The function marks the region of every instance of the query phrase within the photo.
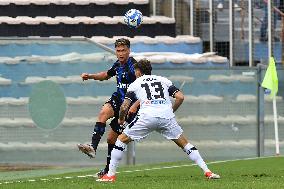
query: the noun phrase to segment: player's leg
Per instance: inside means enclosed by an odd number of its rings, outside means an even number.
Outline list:
[[[119,134],[112,129],[109,130],[111,131],[109,131],[107,140],[108,146],[108,153],[107,160],[106,171],[108,171],[108,167],[110,162],[111,157],[111,153],[115,145],[117,139],[119,135]]]
[[[186,152],[189,158],[190,159],[196,163],[204,172],[208,179],[209,177],[209,172],[210,174],[210,178],[214,176],[214,178],[220,177],[220,176],[213,173],[209,170],[207,166],[196,147],[190,143],[189,142],[185,136],[183,135],[183,131],[181,127],[177,123],[175,118],[171,118],[173,119],[166,119],[162,120],[164,124],[159,127],[157,131],[161,133],[164,137],[173,141],[185,152]]]
[[[121,133],[123,134],[119,135],[117,141],[116,141],[113,149],[111,153],[111,157],[108,174],[111,176],[116,174],[116,170],[120,161],[121,161],[124,152],[127,151],[127,144],[131,142],[132,141],[130,137],[128,137],[125,133]]]
[[[190,143],[188,141],[184,135],[182,134],[181,134],[178,139],[172,139],[179,147],[183,149],[184,153],[185,151],[189,158],[190,159],[196,163],[204,172],[205,176],[209,179],[219,179],[220,177],[220,176],[216,174],[211,172],[204,161],[196,147]]]
[[[113,128],[114,123],[115,121],[118,126],[117,119],[113,119],[110,125],[111,127],[111,128],[108,133],[107,141],[108,145],[108,149],[107,160],[105,168],[101,170],[97,173],[98,178],[100,178],[104,175],[109,171],[109,166],[111,158],[111,153],[115,144],[116,141],[118,137],[121,132],[120,133]]]
[[[98,120],[95,125],[93,134],[92,135],[92,142],[89,146],[89,144],[78,144],[78,146],[79,150],[88,155],[89,157],[94,158],[99,143],[105,131],[106,123],[106,121],[110,118],[114,116],[114,112],[113,108],[111,104],[107,102],[107,103],[104,104],[98,116]]]
[[[127,145],[130,141],[131,143],[131,138],[126,135],[123,133],[120,135],[119,135],[111,153],[111,157],[109,166],[109,170],[108,173],[103,176],[96,181],[103,182],[114,182],[116,179],[116,170],[122,158],[125,151],[127,151]]]
[[[172,141],[173,141],[185,152],[186,152],[189,158],[190,159],[196,163],[204,172],[206,172],[210,171],[207,166],[200,154],[196,147],[190,143],[188,141],[182,133],[178,139],[172,139]]]
[[[98,117],[98,121],[96,123],[93,134],[92,139],[92,147],[96,150],[101,138],[103,135],[105,131],[106,123],[106,121],[114,116],[114,112],[113,108],[110,103],[105,103],[100,112]]]
[[[123,129],[118,123],[118,115],[116,111],[115,113],[115,118],[111,121],[110,125],[111,129],[109,131],[107,139],[108,146],[108,150],[107,161],[105,168],[101,170],[97,173],[98,178],[100,178],[104,175],[109,171],[109,166],[111,157],[111,153],[115,144],[116,141],[119,135],[122,134]],[[131,123],[133,121],[137,114],[137,110],[135,113],[131,113],[131,115],[128,115],[126,121],[127,123]]]
[[[127,125],[127,126],[121,135],[119,135],[114,147],[111,153],[111,158],[108,173],[101,178],[96,181],[103,182],[111,182],[115,181],[115,178],[116,170],[122,158],[124,153],[127,149],[127,144],[133,140],[140,140],[146,137],[149,133],[153,131],[153,127],[152,126],[156,124],[156,120],[155,118],[151,119],[142,119],[138,117],[140,116],[136,116],[132,122]]]

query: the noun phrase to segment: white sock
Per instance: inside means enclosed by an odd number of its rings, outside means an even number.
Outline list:
[[[210,171],[207,166],[206,164],[199,153],[199,152],[192,144],[188,143],[184,148],[183,150],[187,153],[189,158],[197,164],[204,172],[204,173]]]
[[[118,139],[117,140],[113,149],[111,153],[111,158],[109,166],[109,170],[107,174],[108,176],[112,176],[116,174],[116,170],[119,164],[119,163],[123,156],[123,154],[127,149],[127,144],[126,144],[122,142]]]

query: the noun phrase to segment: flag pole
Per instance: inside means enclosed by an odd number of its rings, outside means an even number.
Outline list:
[[[275,142],[276,156],[280,155],[279,142],[278,126],[277,117],[276,97],[278,90],[278,79],[276,67],[274,58],[270,56],[268,68],[267,69],[262,83],[261,86],[265,88],[270,90],[270,97],[274,98],[273,99],[273,112],[275,137]]]
[[[275,142],[276,156],[279,156],[280,155],[279,142],[278,124],[277,115],[276,97],[276,95],[274,95],[273,100],[273,106],[274,122],[275,138]]]

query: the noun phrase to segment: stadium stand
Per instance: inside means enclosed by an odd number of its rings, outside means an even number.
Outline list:
[[[145,36],[135,36],[132,38],[125,36],[115,36],[111,38],[106,37],[102,36],[94,36],[89,39],[92,40],[92,41],[103,44],[111,48],[113,48],[113,44],[116,39],[120,37],[124,37],[128,38],[131,42],[131,48],[132,52],[138,53],[141,52],[176,52],[188,54],[201,53],[203,53],[202,43],[201,38],[188,35],[178,35],[174,37],[172,37],[164,35],[165,36],[157,36],[153,37]]]
[[[249,43],[248,38],[249,34],[249,30],[247,26],[249,25],[248,10],[248,1],[242,1],[242,2],[238,10],[234,12],[234,36],[235,44],[234,48],[235,60],[239,65],[247,65],[249,54]],[[229,28],[230,23],[229,18],[229,1],[225,0],[223,9],[214,9],[214,41],[216,50],[220,56],[229,57]],[[255,62],[260,62],[267,59],[268,54],[268,50],[267,41],[259,41],[260,35],[261,27],[265,13],[263,7],[267,5],[264,4],[265,1],[256,1],[252,3],[253,7],[253,17],[254,29],[253,34],[255,39],[254,42],[254,58]],[[201,19],[197,21],[200,25],[200,29],[199,36],[205,44],[208,44],[210,40],[209,37],[209,22],[205,16],[197,15]],[[274,56],[277,62],[281,62],[281,47],[282,45],[281,41],[273,41]],[[279,17],[276,22],[275,37],[278,38],[282,35],[281,22],[281,16],[276,13]],[[207,11],[209,7],[208,1],[201,1],[200,6],[202,10],[199,10],[202,12]]]
[[[77,36],[83,36],[87,37],[98,36],[105,36],[110,37],[118,35],[123,35],[132,37],[138,35],[144,35],[153,37],[159,35],[175,36],[175,19],[163,16],[150,16],[150,6],[149,1],[145,0],[132,1],[118,0],[117,1],[111,0],[88,1],[84,0],[75,1],[63,0],[42,0],[38,1],[20,0],[15,1],[0,1],[0,36],[17,36],[21,37],[34,36],[48,37],[49,36],[62,36],[66,37]],[[138,30],[129,29],[124,23],[122,15],[124,15],[126,11],[134,7],[143,12],[144,17],[143,26]]]
[[[95,1],[87,0],[65,0],[15,1],[8,1],[0,0],[0,36],[36,36],[29,39],[19,38],[6,40],[0,39],[0,84],[1,88],[0,99],[0,130],[3,136],[0,140],[0,149],[4,151],[28,151],[24,154],[27,158],[31,150],[67,150],[58,156],[63,157],[61,162],[65,163],[67,157],[68,161],[73,158],[76,163],[85,161],[82,156],[72,154],[74,150],[74,144],[85,141],[98,113],[99,108],[108,98],[115,86],[115,80],[101,82],[95,81],[82,82],[79,75],[83,72],[95,72],[108,69],[115,60],[115,56],[97,46],[97,43],[106,45],[112,50],[114,40],[120,37],[127,36],[131,42],[132,55],[138,60],[145,57],[151,60],[157,74],[165,75],[181,88],[186,95],[184,104],[179,111],[177,119],[187,130],[194,131],[196,138],[205,127],[208,132],[219,129],[223,136],[209,134],[205,145],[210,144],[209,148],[222,147],[224,143],[241,146],[232,140],[230,132],[234,132],[233,123],[236,127],[244,128],[244,132],[255,130],[256,94],[256,75],[243,75],[242,71],[228,70],[228,59],[218,56],[214,53],[204,53],[203,42],[199,37],[176,35],[175,20],[169,17],[149,16],[149,1],[99,0]],[[51,131],[43,131],[37,128],[30,118],[28,107],[30,93],[34,85],[44,80],[50,80],[60,85],[66,95],[67,109],[64,120],[59,127]],[[138,30],[130,30],[123,24],[121,15],[127,10],[135,6],[142,11],[144,15],[143,27]],[[255,146],[253,139],[249,136],[234,133],[234,137],[245,145]],[[160,141],[152,142],[159,139],[153,139],[150,143],[161,145]],[[283,103],[282,97],[277,97],[277,103]],[[284,123],[284,117],[279,117],[280,122]],[[272,117],[268,117],[269,124],[273,121]],[[67,41],[62,37],[71,36]],[[102,147],[106,147],[106,143],[102,143]],[[212,68],[209,72],[206,68]],[[12,156],[8,153],[8,159]],[[3,161],[7,161],[4,156]]]
[[[2,77],[0,77],[0,84],[1,86],[6,85],[11,85],[12,82],[11,79],[7,79]]]
[[[102,35],[109,37],[111,37],[119,34],[132,37],[136,35],[144,35],[153,37],[157,35],[162,35],[175,36],[175,19],[161,16],[144,17],[143,26],[138,30],[125,29],[126,26],[123,22],[123,17],[121,16],[110,17],[106,16],[86,17],[85,16],[77,17],[56,16],[55,18],[40,16],[34,17],[18,16],[14,18],[12,17],[2,16],[0,19],[0,36],[20,36],[18,37],[37,36],[45,37],[52,36],[64,36],[62,37],[80,36],[91,37],[97,35],[101,36]]]
[[[0,63],[9,64],[18,64],[22,61],[35,64],[38,62],[57,63],[65,62],[68,63],[75,63],[84,62],[95,63],[108,58],[114,61],[114,56],[106,56],[106,54],[97,52],[94,44],[85,42],[83,38],[78,38],[73,37],[73,43],[65,40],[64,44],[64,39],[56,40],[49,38],[47,39],[52,40],[52,44],[47,45],[47,40],[35,40],[29,44],[26,40],[12,40],[9,45],[4,39],[0,41],[1,48],[0,57]],[[228,67],[228,61],[226,58],[215,55],[215,53],[202,53],[202,43],[200,38],[189,36],[178,36],[174,37],[164,36],[156,36],[154,39],[147,36],[137,36],[133,38],[129,38],[132,43],[132,54],[135,58],[139,59],[147,57],[154,63],[159,63],[161,67],[205,66],[214,67]],[[111,49],[113,49],[113,42],[118,36],[111,38],[100,36],[90,38],[90,42],[100,43],[106,45]],[[44,51],[39,50],[38,48],[45,49]],[[10,51],[10,47],[15,50]],[[78,41],[81,39],[82,42]]]
[[[119,16],[124,14],[128,9],[135,8],[141,11],[145,16],[149,15],[149,0],[134,0],[130,1],[120,0],[38,0],[34,1],[30,0],[0,0],[0,16],[11,16],[9,17],[26,16],[32,17],[41,16],[46,16],[50,17],[63,16],[75,17],[76,16],[84,16],[91,17],[105,15],[106,12],[110,16]]]

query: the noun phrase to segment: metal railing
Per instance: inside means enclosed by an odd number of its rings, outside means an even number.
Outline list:
[[[220,1],[214,0],[181,1],[167,0],[164,1],[156,0],[151,1],[154,15],[161,13],[173,16],[178,20],[180,20],[179,16],[189,17],[189,23],[187,23],[187,19],[183,19],[184,21],[177,23],[177,28],[187,26],[189,30],[177,30],[178,34],[194,35],[200,37],[205,43],[209,43],[209,49],[205,45],[203,50],[220,53],[219,51],[230,52],[225,54],[230,61],[230,66],[241,65],[247,65],[250,67],[254,66],[259,62],[266,63],[271,56],[281,57],[283,56],[274,51],[275,46],[276,44],[278,49],[279,44],[274,41],[275,34],[273,20],[274,15],[282,18],[284,14],[279,9],[274,3],[274,0],[268,0],[267,4],[256,0],[245,0],[235,1],[237,0],[224,1],[225,3],[223,10],[217,9],[217,3]],[[268,19],[267,36],[267,42],[259,42],[259,36],[255,33],[262,32],[260,28],[264,23],[265,12],[264,10],[267,5],[267,15]],[[228,35],[228,40],[223,41],[229,44],[229,47],[224,43],[220,43],[220,39],[218,39],[217,35],[226,37]],[[258,57],[254,51],[261,51],[261,49],[265,51],[266,56]],[[206,19],[207,25],[199,22],[204,19]],[[164,5],[170,6],[172,7],[164,10]],[[217,27],[224,27],[224,30],[216,28]],[[242,49],[248,47],[245,53]],[[277,26],[277,32],[281,27]],[[189,10],[184,10],[187,6]],[[238,3],[239,7],[234,6]],[[223,24],[225,20],[227,25]],[[277,59],[278,62],[283,60]],[[225,32],[229,30],[229,34]],[[208,40],[205,35],[208,35]],[[176,13],[185,12],[181,14]],[[225,16],[229,13],[228,17]],[[182,6],[176,6],[180,4]]]

